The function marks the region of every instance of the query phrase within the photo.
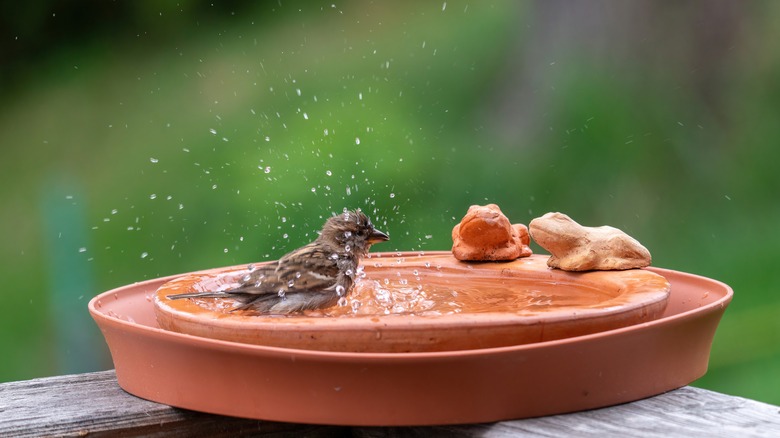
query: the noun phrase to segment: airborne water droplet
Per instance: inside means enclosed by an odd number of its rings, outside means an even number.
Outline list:
[[[153,163],[157,163],[160,161],[156,158],[152,157],[150,157],[150,162]]]
[[[355,144],[358,145],[360,144],[360,140],[359,137],[356,137],[355,140]]]

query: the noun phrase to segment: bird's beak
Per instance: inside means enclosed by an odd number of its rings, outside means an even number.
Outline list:
[[[381,231],[374,229],[370,235],[369,234],[368,242],[371,244],[377,243],[389,240],[389,236]]]

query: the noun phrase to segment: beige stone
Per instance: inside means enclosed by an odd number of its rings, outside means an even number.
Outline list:
[[[453,244],[452,251],[457,260],[484,261],[513,260],[517,258],[530,256],[532,252],[529,246],[530,239],[527,227],[521,224],[512,225],[496,204],[489,204],[485,206],[472,205],[460,223],[455,226],[452,232]]]
[[[618,229],[610,226],[586,227],[579,224],[564,214],[555,212],[546,214],[531,221],[529,225],[530,233],[535,242],[552,254],[547,263],[551,267],[569,271],[604,270],[621,270],[645,267],[651,264],[651,256],[648,250],[635,239]]]

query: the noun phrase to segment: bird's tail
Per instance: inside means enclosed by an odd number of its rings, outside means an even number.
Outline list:
[[[200,293],[188,293],[168,295],[165,297],[173,300],[177,299],[190,298],[215,298],[226,297],[229,295],[224,292],[204,292]]]

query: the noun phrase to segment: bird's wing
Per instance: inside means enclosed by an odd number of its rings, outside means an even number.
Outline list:
[[[334,289],[339,277],[337,258],[333,258],[334,253],[315,243],[311,243],[289,253],[275,263],[258,267],[241,286],[224,292],[233,295],[260,295],[285,293],[330,291]]]
[[[311,292],[331,290],[335,287],[339,277],[338,255],[318,243],[311,243],[283,256],[280,260],[277,270],[278,276],[288,287],[290,292],[307,291]]]

